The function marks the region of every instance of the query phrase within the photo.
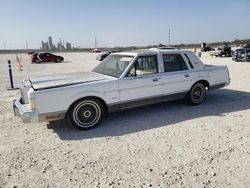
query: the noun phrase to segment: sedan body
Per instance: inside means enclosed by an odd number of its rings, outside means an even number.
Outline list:
[[[41,53],[36,53],[32,54],[31,58],[31,62],[34,63],[50,62],[60,62],[64,60],[65,59],[61,56],[58,56],[51,53],[45,52],[39,52]]]
[[[112,112],[160,102],[186,98],[187,102],[192,105],[196,105],[200,104],[204,101],[207,91],[217,89],[226,86],[230,83],[229,72],[226,66],[220,66],[204,65],[202,61],[191,51],[179,50],[146,50],[116,53],[110,55],[95,68],[91,72],[87,72],[56,75],[34,78],[24,81],[20,89],[22,96],[13,101],[15,115],[22,117],[23,122],[34,122],[51,121],[64,118],[68,119],[68,122],[78,129],[88,129],[98,125],[101,121],[106,112]]]

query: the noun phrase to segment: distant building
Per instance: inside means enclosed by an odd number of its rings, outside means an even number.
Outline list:
[[[58,41],[57,45],[57,49],[60,49],[60,43]]]
[[[52,38],[50,35],[48,38],[48,43],[50,51],[52,48],[53,50],[53,45]]]
[[[44,50],[45,50],[45,44],[42,40],[41,42],[41,49]]]
[[[72,43],[66,42],[66,49],[68,50],[72,49],[71,44]]]
[[[60,42],[60,49],[65,49],[64,45],[63,44],[61,40]]]
[[[41,41],[41,49],[44,50],[49,50],[49,47],[48,42]]]
[[[59,42],[54,45],[52,39],[51,35],[50,37],[49,35],[48,40],[47,42],[41,41],[41,49],[44,50],[52,50],[57,49],[59,50],[64,49],[68,49],[66,50],[72,49],[71,43],[70,42],[66,42],[66,47],[64,44],[64,39],[62,43],[61,38],[59,38]]]
[[[44,50],[49,50],[49,45],[47,41],[45,44],[45,46]]]

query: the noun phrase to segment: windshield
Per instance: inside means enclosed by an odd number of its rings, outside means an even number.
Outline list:
[[[95,72],[106,75],[110,76],[117,77],[117,78],[121,76],[121,75],[127,67],[132,60],[133,58],[133,56],[129,56],[119,55],[112,54],[109,56],[95,68],[94,67],[93,72]]]

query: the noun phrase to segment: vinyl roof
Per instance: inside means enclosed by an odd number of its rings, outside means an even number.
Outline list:
[[[140,54],[153,54],[159,52],[178,52],[176,53],[181,52],[189,52],[192,50],[187,50],[171,49],[141,49],[137,50],[124,52],[113,53],[115,54],[124,55],[129,55],[134,56]]]

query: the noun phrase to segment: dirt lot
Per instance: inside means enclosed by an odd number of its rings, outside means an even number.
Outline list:
[[[19,118],[13,116],[12,101],[19,90],[8,91],[7,59],[11,59],[13,63],[13,70],[15,85],[21,81],[32,76],[91,70],[98,63],[95,59],[96,54],[84,53],[57,53],[64,56],[66,62],[58,64],[30,64],[28,55],[20,54],[24,61],[24,71],[18,71],[15,54],[9,55],[0,55],[0,124],[1,128],[0,141],[0,187],[118,187],[238,187],[249,187],[250,181],[250,63],[233,62],[230,58],[212,58],[207,54],[202,54],[205,64],[228,65],[231,76],[231,86],[209,93],[206,100],[202,105],[193,107],[186,104],[182,101],[172,102],[134,109],[109,115],[99,127],[92,130],[81,132],[68,127],[64,121],[51,123],[29,124],[23,124]]]

